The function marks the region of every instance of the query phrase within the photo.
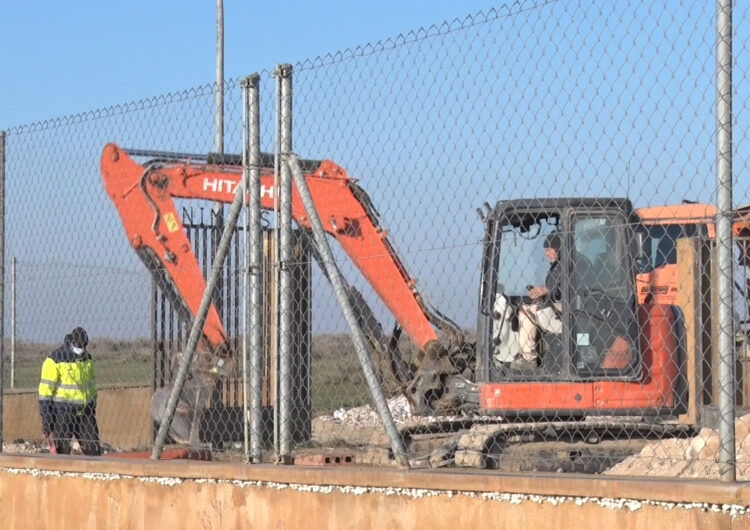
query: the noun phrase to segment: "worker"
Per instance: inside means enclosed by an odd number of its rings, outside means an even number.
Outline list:
[[[511,369],[515,371],[528,371],[535,370],[539,364],[536,343],[539,330],[549,333],[558,334],[562,333],[562,322],[560,316],[562,308],[561,301],[562,296],[561,285],[560,247],[561,241],[559,233],[555,230],[545,238],[544,245],[545,257],[550,260],[550,266],[546,276],[545,285],[528,286],[528,294],[533,303],[521,305],[518,312],[519,332],[519,346],[520,350],[511,363]]]
[[[101,449],[96,414],[96,403],[97,389],[93,361],[91,356],[86,349],[88,344],[88,335],[82,327],[77,327],[64,337],[63,344],[51,352],[43,363],[38,394],[43,434],[50,444],[50,451],[60,454],[70,454],[72,438],[75,437],[85,455],[101,455]]]

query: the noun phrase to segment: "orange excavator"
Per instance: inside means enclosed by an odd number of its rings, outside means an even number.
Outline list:
[[[395,352],[389,367],[418,415],[483,414],[507,419],[537,417],[576,420],[590,415],[675,416],[686,409],[679,331],[670,301],[658,296],[662,288],[652,289],[664,265],[654,258],[663,212],[637,212],[625,198],[569,198],[502,201],[479,212],[484,224],[483,256],[481,261],[476,339],[469,340],[463,329],[429,305],[393,248],[366,193],[343,168],[330,160],[303,160],[303,173],[326,232],[338,242],[420,352],[410,367]],[[102,151],[101,168],[104,187],[119,213],[129,242],[163,287],[187,322],[195,317],[206,283],[175,206],[175,198],[231,202],[243,175],[239,157],[219,157],[128,150],[110,142]],[[508,353],[513,344],[507,332],[518,330],[514,309],[530,300],[522,288],[510,293],[503,284],[510,271],[519,271],[527,244],[540,248],[545,237],[554,231],[560,235],[562,333],[542,334],[538,341],[541,362],[536,371],[519,373],[513,370]],[[206,320],[198,353],[209,363],[232,355],[218,312],[212,304]],[[265,156],[261,177],[261,206],[267,210],[274,207],[273,160]],[[292,198],[292,214],[299,227],[309,228],[308,216],[295,189]],[[149,158],[139,164],[133,157]]]

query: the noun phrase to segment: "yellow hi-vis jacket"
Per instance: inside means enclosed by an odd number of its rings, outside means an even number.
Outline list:
[[[88,351],[77,357],[67,342],[62,346],[53,351],[43,363],[38,391],[38,396],[40,403],[46,401],[58,404],[66,404],[82,406],[88,405],[96,399],[97,389],[93,361]]]

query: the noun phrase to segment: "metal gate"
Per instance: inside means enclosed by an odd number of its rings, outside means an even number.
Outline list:
[[[294,292],[293,341],[294,353],[292,393],[294,402],[293,437],[295,441],[309,440],[311,435],[311,397],[310,372],[311,350],[310,310],[311,304],[310,241],[305,232],[295,231],[293,235],[295,261],[291,265]],[[152,392],[169,384],[173,378],[171,358],[185,347],[190,330],[190,323],[180,316],[177,309],[157,281],[152,281],[152,314],[151,325],[153,345]],[[273,436],[274,405],[277,401],[276,373],[278,345],[274,315],[278,310],[275,282],[274,265],[272,259],[274,242],[272,230],[263,230],[264,335],[262,408],[263,412],[264,440],[269,443]],[[234,372],[218,380],[201,423],[201,441],[210,443],[216,448],[226,447],[227,443],[238,442],[244,439],[243,420],[242,363],[238,361]],[[223,267],[222,276],[214,294],[214,302],[223,324],[232,353],[241,359],[243,342],[243,270],[243,227],[238,226],[235,230]],[[183,226],[206,279],[210,272],[214,251],[221,237],[221,231],[216,225],[216,213],[210,208],[183,208],[182,214]]]

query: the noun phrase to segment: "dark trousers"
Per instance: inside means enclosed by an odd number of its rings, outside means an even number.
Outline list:
[[[75,437],[85,455],[96,456],[101,455],[101,448],[99,436],[99,431],[96,418],[96,409],[94,405],[89,405],[85,407],[74,407],[63,405],[57,405],[55,412],[54,443],[57,454],[70,454],[72,437]]]

